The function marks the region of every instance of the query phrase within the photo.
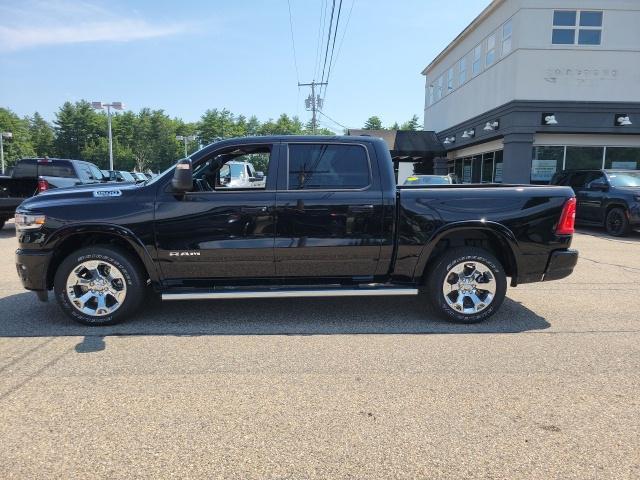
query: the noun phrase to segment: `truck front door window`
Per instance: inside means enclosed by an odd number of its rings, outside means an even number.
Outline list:
[[[270,162],[271,150],[270,146],[240,146],[217,152],[214,156],[195,168],[194,175],[194,191],[222,191],[252,189],[266,189],[266,173]]]

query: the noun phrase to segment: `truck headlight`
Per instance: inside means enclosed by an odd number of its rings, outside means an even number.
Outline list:
[[[46,216],[39,214],[31,214],[15,213],[15,222],[16,230],[21,231],[26,231],[37,230],[41,228],[44,224],[46,220]]]

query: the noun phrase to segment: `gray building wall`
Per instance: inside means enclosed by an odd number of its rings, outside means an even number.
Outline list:
[[[502,150],[502,182],[528,183],[531,177],[532,153],[537,138],[555,138],[557,144],[569,142],[578,134],[588,134],[591,144],[597,145],[603,142],[640,145],[640,27],[640,0],[494,0],[425,70],[425,129],[437,131],[441,141],[456,139],[445,144],[449,158],[453,160],[483,151]],[[553,16],[556,9],[597,10],[603,12],[600,45],[552,45]],[[473,75],[472,64],[476,47],[480,47],[482,64],[478,75]],[[628,114],[634,125],[620,126],[615,123],[616,114]],[[542,118],[545,113],[555,114],[558,125],[545,125]],[[491,38],[495,39],[494,62],[486,63]],[[460,76],[460,59],[465,59],[466,79],[462,83]],[[485,123],[499,121],[499,128],[484,131]],[[510,37],[504,46],[505,25],[509,25]],[[443,85],[441,95],[434,95],[433,86]],[[453,72],[452,88],[448,88],[449,71]],[[464,132],[474,130],[475,134],[463,139]]]

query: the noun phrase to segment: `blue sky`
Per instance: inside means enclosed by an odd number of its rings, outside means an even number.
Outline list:
[[[195,122],[207,108],[227,108],[238,114],[256,114],[261,120],[276,117],[282,112],[308,119],[303,103],[309,89],[297,89],[287,0],[109,1],[0,0],[0,106],[11,108],[20,115],[29,115],[37,110],[50,120],[62,102],[80,100],[122,101],[135,112],[143,107],[165,110],[169,115]],[[385,124],[405,121],[416,113],[422,121],[425,83],[420,71],[488,4],[490,0],[355,0],[348,25],[347,21],[353,0],[343,0],[341,19],[324,111],[346,127],[360,127],[368,116],[379,115]],[[327,0],[290,0],[300,82],[308,82],[314,77],[322,3]],[[340,129],[325,118],[326,126]],[[345,27],[344,41],[338,50]]]

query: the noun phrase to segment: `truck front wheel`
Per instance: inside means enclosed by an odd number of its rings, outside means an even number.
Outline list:
[[[71,254],[60,264],[54,279],[54,289],[57,301],[66,314],[76,321],[86,325],[95,326],[111,325],[123,320],[135,312],[144,296],[145,285],[139,266],[126,252],[117,248],[96,246],[81,249]]]
[[[428,276],[427,285],[427,293],[433,306],[438,314],[448,320],[459,323],[476,323],[487,319],[497,311],[503,302],[506,292],[506,276],[500,262],[492,255],[484,249],[473,247],[459,247],[446,252],[438,259]]]

